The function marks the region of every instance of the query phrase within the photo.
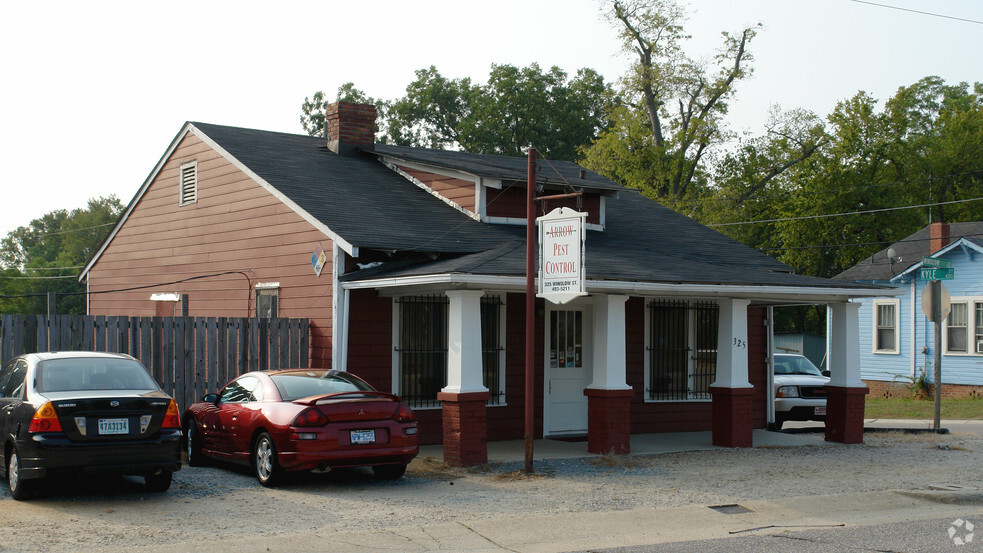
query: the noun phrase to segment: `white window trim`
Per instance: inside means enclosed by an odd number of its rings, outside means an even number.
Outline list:
[[[651,358],[649,354],[651,334],[651,310],[649,306],[649,301],[655,301],[661,298],[645,297],[643,302],[644,314],[644,329],[643,352],[644,369],[643,373],[643,394],[644,402],[654,404],[683,403],[711,403],[713,398],[695,398],[689,397],[685,399],[650,399],[648,391],[651,372]],[[690,344],[695,338],[696,326],[695,317],[691,316],[691,311],[687,309],[686,325]],[[692,381],[694,374],[694,361],[691,355],[687,365],[687,377],[690,389],[692,389]],[[686,302],[695,301],[703,301],[687,299]]]
[[[948,348],[948,341],[949,326],[948,316],[941,325],[942,329],[942,354],[947,356],[960,357],[983,357],[983,352],[978,352],[976,340],[976,329],[975,314],[976,304],[983,303],[983,296],[963,296],[959,297],[952,297],[949,304],[966,304],[967,312],[967,318],[965,330],[967,334],[966,340],[967,348],[965,352],[960,351],[950,352]]]
[[[178,188],[179,200],[179,206],[189,205],[197,203],[198,195],[198,178],[197,161],[195,160],[181,164],[179,174],[179,184]],[[186,202],[185,189],[185,173],[189,170],[193,171],[194,185],[194,191],[193,198],[187,201]]]
[[[871,346],[873,354],[890,355],[900,355],[900,300],[896,298],[890,299],[874,299],[872,305],[872,337]],[[878,307],[882,305],[892,305],[894,308],[894,345],[892,349],[878,349]]]

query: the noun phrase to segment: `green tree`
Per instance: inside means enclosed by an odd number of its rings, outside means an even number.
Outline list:
[[[720,226],[716,228],[752,246],[759,247],[795,268],[798,273],[828,277],[835,276],[873,253],[927,225],[930,220],[967,221],[983,219],[983,201],[964,201],[981,196],[983,169],[983,118],[981,86],[947,85],[938,77],[927,77],[909,86],[902,87],[878,109],[878,101],[864,91],[838,103],[821,127],[814,119],[796,115],[799,140],[785,141],[786,131],[729,153],[718,166],[716,191],[712,201],[701,202],[700,219],[711,224],[786,219],[763,224]],[[767,160],[800,155],[802,144],[817,144],[814,153],[761,185],[761,175],[769,173]],[[777,148],[758,160],[757,152]],[[940,203],[933,208],[907,208]],[[852,215],[823,217],[844,212]]]
[[[683,29],[685,11],[673,0],[616,0],[606,4],[606,16],[618,29],[624,51],[636,57],[632,70],[622,79],[618,98],[610,105],[612,125],[584,153],[584,165],[664,202],[673,203],[699,191],[694,189],[706,184],[705,161],[710,152],[729,138],[722,123],[737,82],[751,74],[748,64],[753,60],[747,46],[757,33],[757,27],[746,28],[735,34],[723,33],[724,45],[709,64],[692,60],[682,51],[681,43],[688,38]]]
[[[310,97],[305,97],[300,118],[301,125],[310,136],[325,137],[325,107],[331,103],[325,101],[325,95],[323,91],[317,91]],[[348,82],[341,85],[337,91],[336,102],[346,102],[368,104],[374,104],[381,119],[385,118],[386,103],[368,96],[362,91],[356,88],[353,82]]]
[[[57,313],[85,313],[85,287],[77,281],[78,272],[98,251],[124,207],[115,196],[88,200],[86,208],[52,211],[9,233],[0,243],[0,313],[42,313],[47,311],[47,292],[57,293]]]
[[[573,78],[556,66],[544,71],[536,63],[524,68],[507,65],[493,65],[486,85],[475,84],[469,78],[447,79],[434,66],[416,71],[416,79],[406,87],[406,96],[390,101],[370,99],[353,87],[356,100],[383,106],[378,121],[380,142],[438,149],[461,149],[475,153],[520,155],[533,146],[549,159],[575,160],[580,150],[588,146],[607,125],[604,104],[610,90],[598,73],[590,69],[580,69]],[[311,99],[305,99],[301,121],[308,134],[319,135],[323,126],[324,95],[319,92]]]

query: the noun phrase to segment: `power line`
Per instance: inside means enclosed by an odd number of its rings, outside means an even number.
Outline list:
[[[970,19],[922,11],[916,10],[872,2],[865,0],[851,0],[854,2],[860,3],[891,9],[942,18],[950,19],[977,24],[983,25],[983,21],[979,21]]]
[[[959,200],[890,208],[886,208],[830,214],[770,219],[751,221],[724,223],[717,223],[707,224],[708,227],[716,227],[780,222],[826,218],[842,216],[866,214],[911,209],[916,209],[935,206],[956,204],[983,200],[983,196],[982,197]]]

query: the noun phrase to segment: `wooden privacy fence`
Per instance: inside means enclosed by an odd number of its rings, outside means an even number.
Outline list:
[[[49,351],[103,351],[129,354],[142,362],[165,391],[177,400],[181,410],[238,375],[248,371],[308,366],[309,319],[271,319],[208,317],[152,317],[48,315],[0,315],[0,357],[3,363],[21,353]]]

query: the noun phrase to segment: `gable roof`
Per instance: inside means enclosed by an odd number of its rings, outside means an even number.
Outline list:
[[[378,155],[467,173],[478,176],[506,181],[527,181],[527,158],[473,153],[381,144],[376,144],[372,151]],[[556,185],[568,184],[575,187],[600,192],[617,192],[625,189],[624,187],[608,179],[573,162],[547,160],[540,158],[538,161],[537,182]]]
[[[837,280],[860,282],[887,281],[907,271],[915,265],[921,263],[923,257],[932,255],[931,246],[930,225],[929,225],[877,252],[834,277]],[[950,243],[963,239],[970,240],[978,244],[983,244],[983,222],[964,222],[962,223],[949,223],[949,237]],[[893,263],[888,255],[888,249],[894,249],[897,258]]]
[[[508,276],[524,275],[525,225],[483,223],[471,218],[381,163],[379,158],[398,159],[471,174],[482,178],[525,182],[527,159],[383,145],[352,155],[339,155],[329,150],[324,138],[202,123],[187,123],[144,183],[104,245],[83,270],[81,279],[92,267],[183,137],[192,132],[356,257],[360,249],[403,253],[393,261],[345,275],[346,282],[420,274],[463,273],[471,275]],[[551,168],[542,172],[552,185],[564,180],[606,195],[607,222],[605,230],[587,233],[587,278],[605,281],[711,285],[732,284],[786,287],[804,287],[871,292],[875,287],[798,275],[781,262],[571,162],[550,162]]]

